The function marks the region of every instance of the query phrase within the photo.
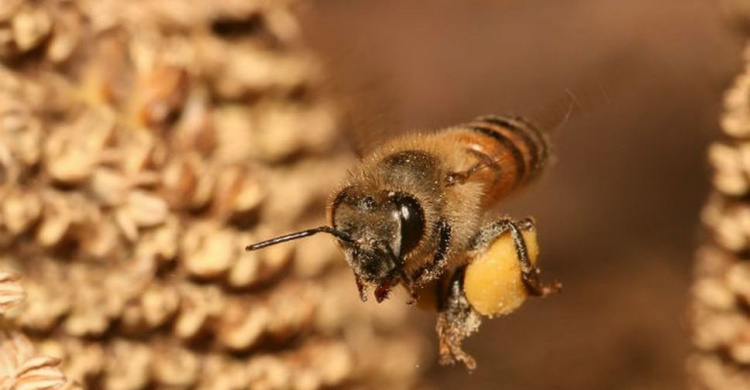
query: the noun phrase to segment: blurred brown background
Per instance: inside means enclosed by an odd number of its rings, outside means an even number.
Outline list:
[[[466,347],[479,361],[479,369],[469,376],[463,367],[425,367],[430,385],[438,389],[684,389],[683,364],[689,348],[689,331],[685,315],[693,250],[699,237],[698,214],[708,188],[704,149],[716,135],[721,94],[739,68],[740,40],[730,29],[717,4],[704,0],[614,0],[480,1],[327,0],[314,2],[306,12],[305,27],[314,47],[323,53],[331,81],[348,107],[355,138],[368,142],[382,133],[455,124],[480,114],[509,112],[526,115],[545,123],[554,123],[569,106],[573,95],[581,102],[575,114],[554,136],[557,162],[536,186],[508,202],[503,211],[515,216],[535,215],[541,230],[543,276],[564,281],[564,294],[542,301],[533,301],[507,318],[486,321]],[[423,313],[417,322],[435,344],[432,317]],[[549,107],[557,108],[557,116],[549,114]]]

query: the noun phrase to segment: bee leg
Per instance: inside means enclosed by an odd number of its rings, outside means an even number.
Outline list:
[[[418,287],[423,285],[429,281],[438,278],[439,274],[442,274],[447,264],[447,258],[450,246],[453,229],[443,218],[438,223],[438,238],[439,236],[438,246],[434,254],[432,261],[416,270],[409,278],[414,286]]]
[[[439,341],[440,365],[453,364],[457,360],[463,362],[470,371],[476,368],[476,361],[461,348],[462,340],[478,330],[481,320],[479,314],[474,311],[463,292],[464,267],[456,270],[452,276],[446,292],[442,294],[438,292],[438,316],[436,328]]]
[[[448,173],[446,176],[446,186],[450,187],[459,184],[463,184],[471,175],[484,168],[488,166],[483,163],[479,163],[474,165],[466,171]]]
[[[505,218],[492,223],[481,229],[479,233],[474,239],[472,243],[472,250],[484,249],[491,243],[500,236],[507,233],[511,234],[513,240],[521,270],[521,276],[525,286],[530,295],[541,297],[561,291],[562,286],[559,282],[555,282],[550,285],[543,285],[540,279],[540,272],[539,268],[533,265],[529,259],[527,247],[521,231],[527,231],[535,229],[535,224],[533,218],[525,218],[516,222],[509,218]]]
[[[409,305],[415,304],[419,299],[419,288],[415,282],[414,282],[413,278],[404,271],[401,271],[401,281],[404,286],[406,290],[410,295],[410,300],[406,302]]]
[[[485,155],[477,152],[472,151],[480,161],[472,166],[466,171],[448,173],[446,176],[446,186],[449,187],[459,184],[465,183],[473,174],[483,169],[488,168],[498,169],[497,162],[490,159]]]

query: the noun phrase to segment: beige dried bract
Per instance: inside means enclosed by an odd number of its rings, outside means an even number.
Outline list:
[[[112,130],[114,125],[109,117],[95,112],[91,112],[82,116],[69,125],[57,129],[45,138],[44,153],[45,160],[44,165],[51,178],[65,184],[80,184],[89,178],[97,164],[102,160],[105,149],[113,134]],[[88,136],[82,140],[79,134],[85,131]]]
[[[157,381],[167,387],[176,388],[186,388],[197,382],[202,373],[201,360],[197,354],[186,348],[176,345],[164,345],[159,348],[159,358],[154,362],[153,371],[153,375]]]
[[[71,9],[65,8],[56,10],[57,14],[55,18],[54,33],[48,44],[47,51],[47,55],[50,61],[57,64],[62,63],[69,59],[78,46],[82,36],[82,30],[81,26],[82,22],[80,14]]]
[[[715,196],[704,209],[702,215],[702,220],[710,229],[718,243],[733,252],[741,252],[750,246],[750,206],[740,200],[725,198],[719,196]]]
[[[726,16],[728,17],[735,27],[739,27],[746,36],[750,31],[750,3],[744,0],[722,0],[720,3]]]
[[[162,65],[157,67],[150,72],[143,74],[136,89],[135,103],[136,116],[141,124],[148,127],[165,125],[168,120],[181,110],[187,97],[189,77],[186,70],[175,66]]]
[[[129,341],[118,339],[112,341],[107,350],[108,357],[104,362],[104,369],[107,373],[104,385],[105,388],[109,389],[128,390],[145,388],[148,384],[150,380],[150,373],[154,360],[153,352],[147,344],[129,342]]]
[[[219,323],[221,317],[226,315],[230,310],[225,307],[229,304],[224,298],[220,290],[215,286],[200,287],[187,283],[183,283],[177,287],[181,297],[179,311],[172,328],[172,331],[177,338],[186,341],[194,340],[198,337],[206,334],[210,334],[214,325]]]
[[[726,109],[721,120],[722,129],[727,135],[741,139],[747,139],[750,135],[750,97],[748,97],[746,92],[750,86],[750,78],[748,75],[750,68],[746,65],[745,73],[736,78],[734,84],[725,95],[725,105]],[[750,50],[746,50],[745,56],[750,58]]]
[[[36,278],[27,277],[24,282],[24,286],[27,296],[23,309],[19,316],[19,324],[24,327],[28,327],[40,331],[49,331],[60,323],[61,318],[71,310],[72,292],[63,285],[53,280],[61,271],[59,265],[43,260],[36,260],[41,263],[38,270],[39,274]]]
[[[32,345],[27,338],[19,333],[0,332],[0,388],[12,390],[49,390],[61,388],[66,382],[65,377],[59,369],[60,360],[54,358],[37,356]]]
[[[228,229],[223,229],[219,226],[210,222],[205,222],[194,225],[186,231],[182,239],[181,250],[187,272],[197,278],[204,279],[210,279],[224,276],[229,270],[240,255],[242,243],[237,240],[236,233]]]
[[[42,211],[42,205],[41,201],[36,193],[27,194],[19,191],[9,190],[4,196],[0,207],[2,208],[3,224],[10,234],[15,236],[27,231],[28,228],[39,219]]]
[[[748,186],[747,175],[750,170],[750,144],[746,144],[739,147],[729,145],[725,143],[714,143],[709,149],[709,160],[715,168],[714,180],[713,182],[716,189],[729,196],[738,196],[748,192]]]
[[[0,270],[0,315],[5,314],[10,309],[17,305],[25,298],[25,294],[20,282],[20,275],[5,271]]]
[[[28,51],[34,48],[38,45],[50,34],[52,27],[52,22],[50,17],[45,9],[34,7],[28,3],[16,12],[12,20],[11,24],[17,48],[22,51]]]
[[[257,173],[235,168],[224,170],[219,173],[217,178],[214,198],[214,211],[218,217],[226,219],[235,219],[235,220],[251,218],[253,212],[257,211],[261,204],[265,196],[258,177]]]
[[[7,0],[0,3],[0,21],[6,21],[10,19],[15,15],[22,4],[23,4],[24,0]]]
[[[221,318],[218,333],[218,340],[222,345],[231,350],[243,351],[255,346],[259,343],[271,320],[271,311],[267,305],[260,304],[256,302],[247,302],[236,301],[229,302]]]

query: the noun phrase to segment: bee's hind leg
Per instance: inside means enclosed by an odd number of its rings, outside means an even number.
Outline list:
[[[533,219],[528,217],[518,221],[514,221],[508,217],[489,224],[482,228],[472,241],[471,246],[471,250],[484,250],[499,237],[504,234],[510,233],[513,240],[518,261],[520,265],[522,281],[530,295],[541,297],[561,291],[562,285],[558,282],[554,282],[548,286],[541,283],[540,276],[540,270],[529,259],[527,246],[524,238],[522,232],[527,231],[531,231],[535,229],[535,224]]]
[[[439,341],[440,365],[452,364],[457,360],[463,362],[470,371],[476,368],[476,361],[460,347],[463,339],[477,331],[481,322],[479,314],[472,308],[463,291],[464,266],[455,271],[451,277],[447,290],[442,294],[438,293],[438,316],[436,328]]]

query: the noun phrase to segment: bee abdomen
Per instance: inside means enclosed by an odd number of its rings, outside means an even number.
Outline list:
[[[522,179],[525,181],[534,178],[542,169],[546,164],[548,158],[549,146],[545,136],[532,124],[520,117],[483,116],[476,119],[472,124],[485,128],[489,125],[493,133],[493,138],[507,138],[506,130],[512,133],[511,141],[518,152],[513,152],[522,155],[525,166],[522,170],[526,176]],[[504,144],[507,142],[500,141]]]
[[[506,195],[516,188],[534,179],[541,171],[546,164],[549,154],[549,146],[544,136],[536,127],[519,117],[483,116],[463,126],[459,126],[454,136],[458,137],[458,142],[464,146],[471,154],[488,167],[473,180],[483,181],[487,186],[486,195],[486,203],[492,203]]]

